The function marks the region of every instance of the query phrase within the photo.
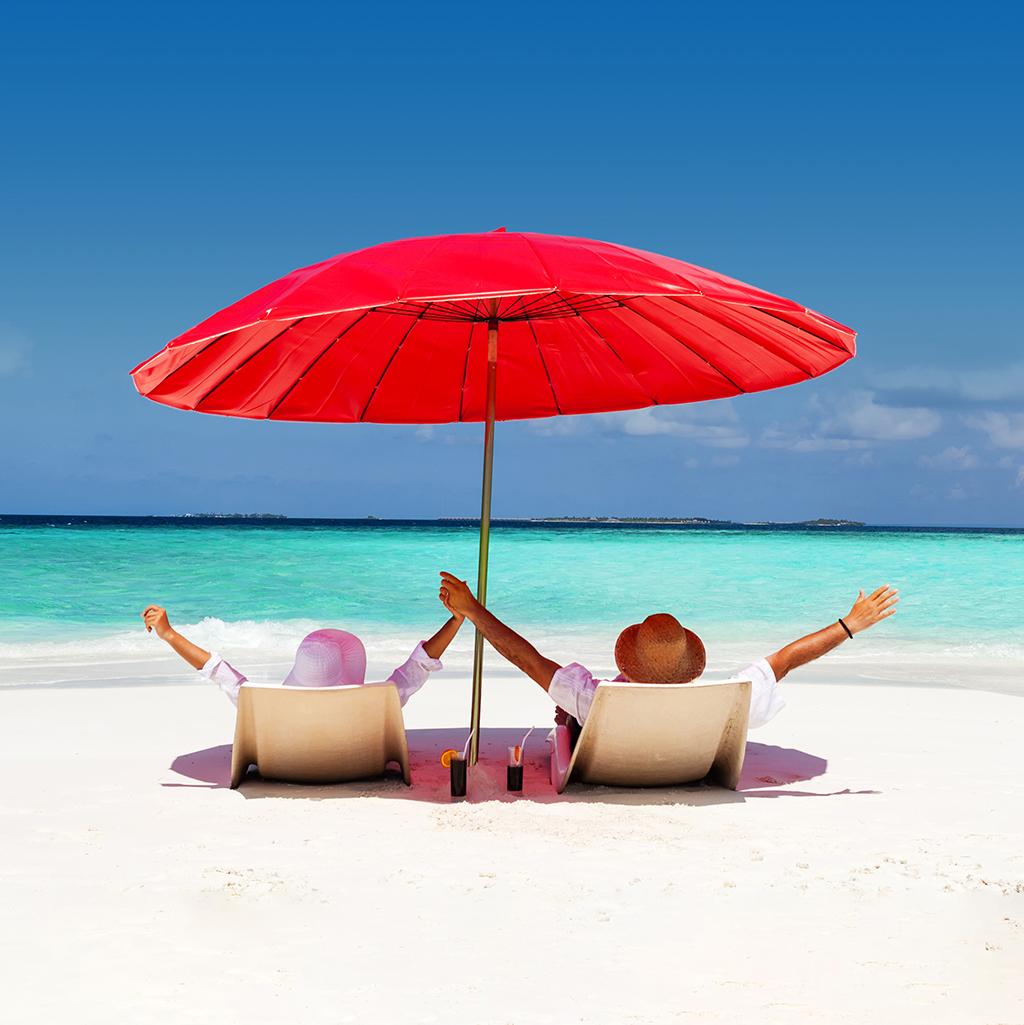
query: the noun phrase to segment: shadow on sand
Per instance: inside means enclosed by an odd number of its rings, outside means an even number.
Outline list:
[[[707,783],[655,788],[618,788],[580,784],[571,786],[560,796],[550,784],[548,747],[544,735],[533,734],[525,752],[524,790],[520,793],[507,793],[505,783],[506,747],[519,742],[527,729],[483,729],[479,764],[471,770],[466,802],[530,800],[541,803],[595,803],[633,805],[684,804],[694,806],[741,803],[747,798],[812,797],[875,794],[879,791],[812,791],[787,789],[791,784],[812,780],[827,773],[827,759],[798,750],[748,742],[741,781],[735,793]],[[448,771],[439,764],[439,753],[449,747],[463,747],[465,729],[414,729],[407,732],[413,785],[407,788],[395,772],[381,778],[330,786],[302,786],[264,780],[252,771],[238,792],[247,799],[273,799],[335,800],[372,797],[450,804]],[[222,745],[177,756],[169,768],[194,783],[163,783],[167,787],[228,788],[230,777],[231,745]]]

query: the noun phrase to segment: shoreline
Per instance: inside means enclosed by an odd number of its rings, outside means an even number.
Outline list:
[[[953,658],[942,653],[907,650],[864,656],[839,650],[811,665],[794,671],[781,686],[788,688],[793,683],[816,689],[849,686],[880,688],[901,687],[991,693],[1024,699],[1024,672],[1020,659],[985,657],[966,651]],[[208,686],[173,654],[152,644],[150,652],[125,652],[120,656],[74,654],[0,659],[0,694],[12,690],[73,690],[136,686],[163,688],[178,686]],[[209,650],[217,650],[255,682],[276,684],[289,670],[294,643],[289,638],[287,645],[268,650],[205,643]],[[367,679],[384,678],[390,667],[401,662],[418,639],[410,630],[381,634],[362,634],[369,656]],[[612,638],[597,630],[582,647],[565,643],[556,649],[540,643],[563,663],[581,661],[602,678],[611,678],[616,672],[611,659]],[[706,680],[727,676],[773,648],[733,644],[727,652],[711,647]],[[472,663],[471,634],[466,633],[445,656],[445,670],[437,675],[434,688],[469,674]],[[530,682],[489,648],[485,656],[485,682],[516,686],[524,693],[535,688]],[[203,633],[188,625],[181,628],[204,642]],[[295,642],[305,632],[295,631]]]
[[[808,667],[795,671],[789,679],[815,687],[851,684],[878,686],[902,685],[1007,694],[1024,697],[1024,642],[995,629],[953,642],[946,631],[894,633],[885,624],[868,636],[844,645]],[[41,620],[16,640],[0,630],[0,688],[120,686],[124,678],[141,677],[160,687],[186,681],[192,672],[133,618],[119,624],[93,624],[77,630],[75,625]],[[298,641],[308,632],[333,622],[301,618],[286,620],[225,620],[209,617],[195,623],[176,621],[177,628],[205,649],[218,652],[256,682],[277,683],[288,670]],[[695,623],[708,649],[708,679],[731,674],[814,627],[815,622],[792,619],[780,623]],[[616,676],[612,650],[620,623],[561,624],[516,620],[514,625],[546,655],[561,664],[580,661],[601,679]],[[437,623],[383,622],[334,617],[333,624],[354,631],[364,641],[368,656],[368,678],[384,678]],[[441,681],[469,674],[472,664],[473,631],[465,628],[445,656]],[[485,675],[490,680],[525,679],[488,646],[485,656]]]

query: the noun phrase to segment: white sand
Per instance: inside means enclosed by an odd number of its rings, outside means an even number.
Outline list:
[[[29,688],[0,691],[0,818],[3,836],[0,1019],[13,1023],[447,1023],[451,1025],[686,1022],[1024,1023],[1024,790],[1020,770],[1024,699],[951,689],[785,683],[790,707],[751,740],[740,793],[697,787],[648,792],[580,787],[558,800],[548,786],[543,733],[530,739],[526,794],[509,799],[499,752],[513,734],[491,730],[467,803],[451,804],[436,754],[465,733],[439,728],[466,720],[467,683],[439,678],[406,709],[413,750],[414,788],[387,781],[333,788],[299,788],[252,782],[237,793],[225,788],[234,711],[218,692],[199,686]],[[519,727],[550,721],[551,706],[522,680],[489,683],[485,718],[491,727]]]

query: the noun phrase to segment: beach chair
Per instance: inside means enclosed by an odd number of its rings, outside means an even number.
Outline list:
[[[668,685],[602,682],[595,692],[593,704],[573,751],[567,726],[556,726],[547,737],[551,748],[551,782],[560,794],[570,781],[631,787],[682,784],[707,779],[734,791],[739,781],[745,753],[751,684],[746,680]]]
[[[345,782],[382,775],[389,763],[398,763],[405,784],[411,783],[405,727],[397,688],[392,681],[362,685],[313,688],[243,684],[239,694],[231,767],[231,789],[236,789],[245,777],[250,765],[255,764],[263,778],[293,783],[325,784]]]

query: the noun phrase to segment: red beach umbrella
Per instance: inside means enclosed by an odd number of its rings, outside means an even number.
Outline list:
[[[178,337],[131,372],[137,390],[149,399],[181,409],[238,417],[292,421],[410,423],[486,422],[478,592],[486,600],[494,421],[621,410],[721,398],[788,385],[826,373],[855,355],[854,331],[795,302],[685,262],[612,243],[499,229],[495,232],[408,239],[373,246],[299,269],[239,300]],[[471,759],[477,760],[483,643],[477,635],[474,660]]]

